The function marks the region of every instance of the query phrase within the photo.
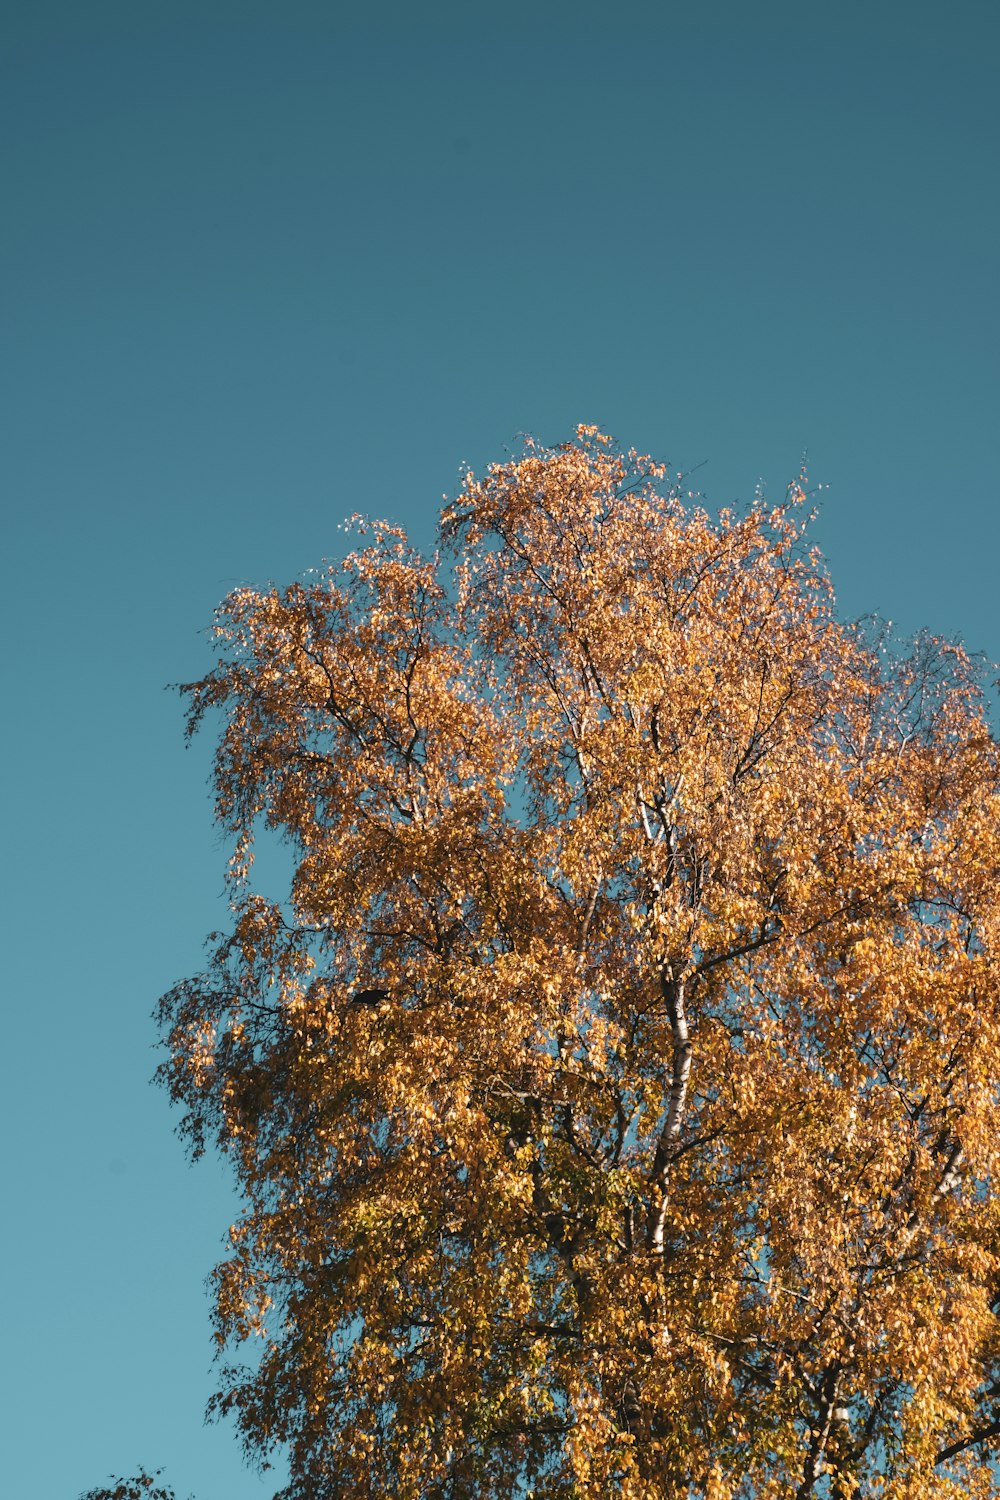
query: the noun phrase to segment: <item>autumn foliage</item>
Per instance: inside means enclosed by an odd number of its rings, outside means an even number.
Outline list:
[[[1000,1496],[987,1454],[1000,1426],[1000,1138],[1000,765],[973,663],[960,648],[927,637],[901,652],[876,625],[839,623],[822,561],[807,547],[800,485],[780,504],[709,517],[653,463],[582,427],[575,441],[472,474],[442,517],[439,554],[421,557],[396,528],[372,524],[346,561],[284,591],[235,590],[217,617],[218,666],[190,689],[191,730],[212,710],[224,724],[216,760],[217,819],[232,836],[233,930],[217,940],[208,970],[163,999],[167,1083],[195,1153],[215,1144],[232,1162],[246,1207],[213,1280],[221,1376],[213,1411],[233,1417],[252,1457],[288,1451],[294,1500],[395,1496],[402,1500]],[[264,827],[286,838],[296,861],[291,890],[272,902],[252,885],[253,837]]]

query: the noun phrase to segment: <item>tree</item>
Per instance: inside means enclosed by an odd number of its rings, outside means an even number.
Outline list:
[[[224,1365],[212,1412],[234,1418],[250,1456],[288,1448],[291,1500],[395,1495],[404,1500],[720,1497],[1000,1495],[987,1452],[1000,1430],[1000,1213],[996,1191],[1000,1062],[1000,765],[976,665],[961,648],[927,636],[898,651],[876,623],[840,624],[822,561],[807,545],[801,482],[778,504],[710,518],[655,464],[583,426],[573,442],[492,467],[443,512],[438,555],[421,557],[398,529],[376,524],[343,564],[283,591],[235,590],[218,613],[219,665],[189,689],[191,732],[211,710],[225,718],[215,766],[218,822],[232,835],[233,930],[216,941],[209,968],[161,1002],[168,1058],[161,1068],[195,1155],[212,1142],[230,1158],[246,1205],[214,1278],[217,1346],[256,1349],[246,1365]],[[297,865],[286,901],[268,901],[249,881],[255,836],[263,826],[289,842]]]

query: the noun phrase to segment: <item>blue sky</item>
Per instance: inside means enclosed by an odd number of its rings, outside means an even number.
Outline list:
[[[220,923],[224,851],[211,825],[207,742],[184,751],[179,701],[163,687],[205,670],[212,608],[235,582],[288,581],[343,546],[336,522],[355,509],[393,517],[429,542],[442,493],[455,490],[461,465],[498,459],[523,430],[557,442],[584,420],[697,475],[711,505],[750,499],[758,480],[779,497],[807,448],[813,480],[828,485],[817,529],[846,615],[879,609],[907,632],[925,625],[1000,657],[996,599],[998,338],[997,63],[1000,13],[993,3],[670,3],[345,4],[21,0],[7,9],[0,66],[3,489],[5,498],[3,869],[7,1063],[3,1088],[5,1349],[0,1406],[11,1425],[0,1472],[7,1493],[58,1500],[138,1463],[165,1464],[180,1495],[242,1500],[271,1491],[244,1468],[230,1430],[201,1424],[213,1377],[204,1282],[235,1209],[219,1167],[185,1165],[165,1099],[149,1087],[156,997],[200,962],[202,935]]]

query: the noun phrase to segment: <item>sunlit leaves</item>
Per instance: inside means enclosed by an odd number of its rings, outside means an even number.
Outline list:
[[[346,562],[283,592],[238,589],[219,610],[217,669],[190,689],[191,725],[218,714],[217,818],[232,838],[233,925],[205,972],[164,998],[167,1082],[195,1151],[212,1139],[230,1156],[246,1207],[215,1281],[219,1347],[246,1345],[247,1366],[226,1372],[214,1409],[233,1416],[252,1455],[288,1447],[292,1496],[715,1497],[998,1494],[975,1440],[992,1435],[1000,1405],[998,1165],[1000,777],[973,664],[960,649],[925,637],[898,655],[878,630],[838,623],[821,561],[805,543],[799,484],[784,505],[710,518],[651,463],[587,428],[560,450],[535,447],[467,482],[442,519],[441,554],[425,560],[392,528],[373,526]],[[296,860],[290,890],[263,894],[248,878],[261,828],[285,838]]]

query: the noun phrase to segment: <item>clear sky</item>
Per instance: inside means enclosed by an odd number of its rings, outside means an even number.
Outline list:
[[[1,1489],[21,1500],[68,1500],[109,1473],[164,1463],[181,1496],[249,1500],[271,1490],[244,1470],[230,1429],[201,1425],[213,1375],[204,1282],[235,1210],[219,1167],[185,1165],[165,1098],[149,1087],[157,995],[200,964],[202,935],[220,923],[224,851],[211,827],[207,743],[183,750],[180,705],[163,685],[199,675],[210,660],[204,631],[217,600],[236,582],[288,581],[343,546],[336,522],[357,509],[396,518],[428,542],[442,493],[455,490],[460,465],[498,459],[523,430],[559,442],[584,420],[697,475],[712,505],[750,499],[759,479],[778,498],[807,448],[813,481],[829,484],[817,529],[846,615],[878,609],[911,632],[924,624],[997,658],[998,190],[1000,9],[993,0],[687,1],[530,0],[351,4],[302,0],[9,0],[0,31],[4,638],[4,1183]]]

